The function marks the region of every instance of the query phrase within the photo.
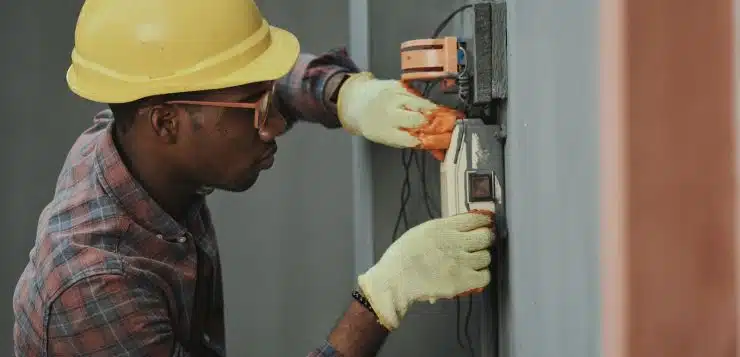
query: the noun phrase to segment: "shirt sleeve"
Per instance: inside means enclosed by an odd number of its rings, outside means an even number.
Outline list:
[[[320,55],[302,53],[291,71],[276,83],[276,105],[288,122],[288,128],[292,127],[295,122],[300,121],[318,123],[328,128],[337,128],[341,126],[334,106],[324,100],[326,84],[331,77],[340,73],[356,73],[360,71],[356,65],[349,57],[344,48],[339,48]]]
[[[175,340],[166,302],[155,290],[123,275],[104,274],[85,278],[62,293],[53,303],[49,313],[47,335],[47,350],[49,356],[143,356],[162,357],[175,355],[180,347],[175,347]]]

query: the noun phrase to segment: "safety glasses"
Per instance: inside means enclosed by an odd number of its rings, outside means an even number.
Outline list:
[[[176,104],[195,105],[242,109],[250,109],[254,110],[254,125],[258,130],[262,130],[266,128],[267,120],[270,114],[270,109],[272,105],[272,100],[275,90],[275,84],[273,83],[272,87],[263,94],[257,101],[248,103],[236,102],[197,101],[183,100],[167,101],[166,104]]]

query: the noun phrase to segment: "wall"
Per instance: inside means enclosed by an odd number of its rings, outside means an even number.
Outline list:
[[[0,277],[0,308],[0,354],[12,354],[12,292],[19,276],[28,260],[28,253],[34,241],[38,216],[45,205],[52,197],[57,176],[69,148],[81,131],[91,123],[91,119],[99,107],[78,99],[66,88],[65,75],[73,40],[74,23],[82,1],[26,1],[4,5],[0,15],[0,46],[4,54],[0,71],[0,121],[2,128],[0,135],[0,164],[3,168],[0,184],[0,225],[3,229],[3,248],[0,252],[3,267]]]
[[[302,124],[277,142],[280,147],[275,166],[260,177],[258,184],[244,195],[217,193],[210,201],[219,235],[225,279],[227,326],[227,342],[230,356],[301,356],[322,342],[351,299],[349,294],[354,284],[352,226],[352,197],[350,136],[338,130],[329,131],[317,125]],[[342,0],[319,0],[310,2],[280,1],[257,1],[260,8],[272,24],[292,31],[300,39],[303,51],[316,53],[347,43],[347,2]]]
[[[598,167],[598,3],[586,0],[556,2],[541,0],[514,0],[508,2],[510,91],[507,152],[507,204],[510,233],[511,313],[509,356],[523,357],[556,356],[591,357],[600,356],[599,234]]]

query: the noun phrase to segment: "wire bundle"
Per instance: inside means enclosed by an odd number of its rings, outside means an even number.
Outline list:
[[[404,172],[404,177],[402,182],[399,212],[395,224],[391,240],[397,239],[399,235],[409,229],[408,205],[411,197],[412,188],[411,181],[411,168],[415,165],[420,177],[421,193],[423,197],[424,207],[429,219],[439,218],[441,214],[440,208],[432,199],[428,186],[427,161],[429,153],[413,149],[403,149],[401,153],[402,165]],[[470,351],[471,356],[475,356],[472,340],[469,331],[469,327],[473,309],[473,297],[469,296],[463,327],[461,302],[459,297],[455,298],[456,303],[457,325],[456,330],[458,343],[463,350],[467,347]],[[436,39],[448,25],[454,17],[466,9],[471,8],[473,4],[468,4],[458,8],[445,18],[435,30],[432,37]],[[428,98],[432,89],[439,81],[423,83],[422,97]],[[463,343],[463,332],[466,341]]]

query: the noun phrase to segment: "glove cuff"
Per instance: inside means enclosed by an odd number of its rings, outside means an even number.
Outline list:
[[[358,285],[361,291],[375,312],[380,324],[390,332],[399,327],[400,321],[407,309],[406,307],[396,307],[397,300],[396,295],[393,290],[388,281],[380,281],[373,276],[372,268],[368,272],[358,277]]]
[[[354,135],[360,135],[360,128],[356,118],[359,118],[359,113],[353,113],[351,105],[352,98],[355,98],[358,94],[357,85],[375,79],[374,75],[369,72],[361,72],[350,75],[344,82],[339,90],[337,102],[337,114],[340,122],[345,130]]]

